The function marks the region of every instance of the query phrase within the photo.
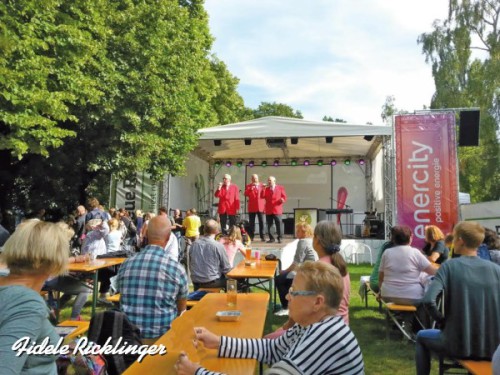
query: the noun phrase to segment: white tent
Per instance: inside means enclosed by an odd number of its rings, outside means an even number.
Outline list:
[[[199,130],[200,137],[198,146],[195,151],[196,155],[209,162],[216,160],[260,160],[267,159],[271,162],[275,159],[279,159],[282,164],[288,163],[291,159],[306,158],[329,158],[364,157],[372,159],[376,156],[381,140],[381,136],[393,134],[391,126],[358,125],[320,121],[311,121],[293,118],[277,117],[265,117],[243,122],[207,128]]]

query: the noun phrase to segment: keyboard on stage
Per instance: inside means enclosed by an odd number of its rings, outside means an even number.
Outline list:
[[[329,209],[325,211],[327,215],[340,214],[349,214],[353,213],[353,209]]]

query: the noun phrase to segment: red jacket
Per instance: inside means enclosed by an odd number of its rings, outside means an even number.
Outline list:
[[[276,185],[273,192],[270,187],[265,188],[261,193],[261,197],[265,199],[265,215],[281,215],[283,212],[283,205],[286,201],[287,197],[284,187],[280,185]]]
[[[229,187],[223,185],[220,190],[218,188],[215,192],[215,197],[219,198],[218,209],[218,213],[221,214],[235,215],[240,208],[239,190],[238,186],[234,184],[230,184]]]
[[[261,193],[264,189],[264,186],[261,182],[256,185],[255,186],[253,183],[246,185],[244,195],[248,197],[248,213],[264,212],[265,200],[261,197]]]

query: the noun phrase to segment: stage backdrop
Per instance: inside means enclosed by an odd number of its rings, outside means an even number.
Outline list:
[[[453,113],[444,113],[440,114],[410,115],[396,116],[395,129],[397,193],[397,213],[396,224],[407,225],[412,229],[414,236],[412,245],[418,248],[423,248],[425,235],[424,230],[426,225],[436,225],[446,234],[452,231],[454,225],[458,219],[458,199],[457,166],[455,131],[455,118]]]

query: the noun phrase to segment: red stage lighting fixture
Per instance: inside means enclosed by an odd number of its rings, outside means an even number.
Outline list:
[[[226,161],[225,165],[227,166],[225,167],[231,167],[232,166],[232,162],[230,161]]]
[[[332,159],[330,163],[331,166],[335,166],[337,163],[338,162],[334,159]]]
[[[307,158],[305,161],[304,159],[303,165],[305,166],[309,166],[310,164],[310,162]]]
[[[278,165],[279,167],[279,161],[277,158],[275,161],[274,159],[273,166],[277,167]]]
[[[358,162],[359,165],[364,165],[365,164],[365,160],[363,159],[359,159]]]
[[[249,161],[248,165],[250,168],[254,167],[255,164],[253,160],[252,160],[250,161]]]

